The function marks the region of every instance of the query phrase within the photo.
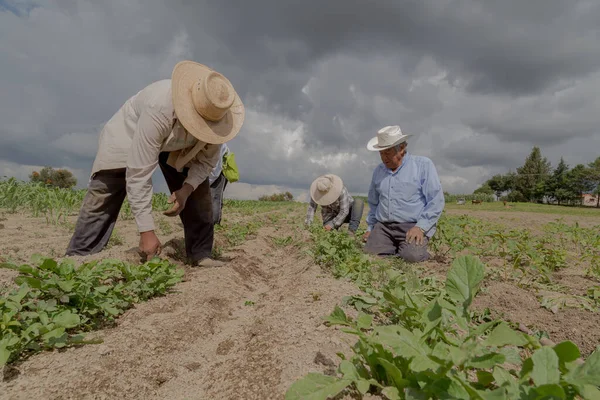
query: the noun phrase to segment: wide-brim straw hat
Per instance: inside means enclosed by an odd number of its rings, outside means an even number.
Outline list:
[[[312,182],[310,189],[310,194],[313,201],[319,205],[326,206],[335,202],[341,195],[343,188],[343,182],[341,178],[333,174],[327,174],[319,177]]]
[[[404,134],[398,125],[392,126],[387,126],[383,128],[378,131],[377,136],[370,139],[367,145],[367,149],[371,151],[380,151],[385,150],[392,147],[404,142],[413,135],[409,134]]]
[[[241,100],[228,79],[221,74],[204,65],[190,61],[180,61],[174,68],[172,74],[172,98],[176,116],[185,129],[198,140],[213,144],[221,144],[231,140],[237,135],[243,124],[245,116],[245,109]]]

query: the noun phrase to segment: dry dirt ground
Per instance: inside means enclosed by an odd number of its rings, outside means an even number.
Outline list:
[[[347,352],[354,338],[322,324],[322,317],[329,314],[344,296],[359,293],[352,284],[333,278],[314,265],[304,252],[307,233],[285,223],[274,229],[265,225],[240,245],[224,252],[225,266],[209,269],[186,267],[185,281],[176,286],[176,292],[138,305],[119,318],[117,326],[88,336],[102,338],[105,343],[39,354],[18,365],[10,378],[0,383],[0,399],[110,399],[281,399],[291,383],[311,371],[328,371],[337,363],[337,352]],[[47,226],[43,220],[10,215],[3,223],[0,255],[25,262],[35,252],[57,257],[62,254],[70,236],[70,227]],[[122,257],[122,253],[137,243],[134,221],[118,221],[117,232],[124,242],[88,259]],[[182,237],[182,227],[173,220],[168,220],[174,232],[160,237],[162,241]],[[272,238],[296,235],[299,245],[277,245]],[[229,215],[226,224],[242,221],[249,217]],[[11,271],[0,270],[5,284],[14,276]],[[225,240],[219,231],[217,242]]]
[[[138,305],[119,318],[116,327],[93,333],[88,336],[102,338],[105,343],[38,354],[15,366],[0,384],[0,399],[281,399],[292,382],[310,372],[331,372],[339,362],[335,352],[349,353],[355,338],[322,324],[322,317],[329,314],[344,296],[358,293],[358,289],[351,283],[335,279],[315,265],[306,253],[310,246],[308,234],[299,225],[305,208],[299,206],[292,209],[246,213],[225,211],[224,228],[217,232],[216,241],[226,265],[216,268],[186,268],[186,276],[173,293]],[[542,308],[536,293],[507,282],[488,280],[474,305],[479,309],[491,308],[493,314],[549,333],[553,341],[572,339],[587,355],[600,343],[600,314],[578,309],[562,309],[555,313]],[[75,219],[62,226],[47,225],[44,219],[18,215],[4,215],[0,232],[0,258],[26,263],[34,252],[60,259],[69,240]],[[473,210],[472,215],[482,219],[531,228],[555,220],[561,216],[517,212],[480,212]],[[99,254],[88,258],[123,258],[125,251],[137,245],[138,239],[134,222],[119,220],[111,247]],[[594,282],[585,277],[582,268],[568,268],[555,278],[575,293],[583,291]],[[180,222],[157,215],[160,238],[164,244],[171,239],[179,240],[184,236]],[[262,221],[261,227],[236,246],[228,246],[227,232],[250,221]],[[564,221],[590,225],[600,224],[600,219],[566,216]],[[422,266],[443,275],[449,265],[430,261]],[[10,285],[14,273],[0,269],[0,285]],[[277,242],[274,238],[292,237],[291,243]],[[464,211],[448,210],[451,215]]]

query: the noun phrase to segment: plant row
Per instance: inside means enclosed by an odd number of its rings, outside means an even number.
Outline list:
[[[326,320],[329,324],[342,326],[343,331],[357,337],[350,359],[340,354],[341,362],[335,376],[310,373],[293,384],[286,394],[286,399],[328,399],[344,392],[360,396],[368,393],[389,399],[573,399],[578,398],[595,399],[600,397],[600,348],[583,361],[578,346],[568,340],[551,347],[543,346],[537,337],[515,330],[506,321],[485,319],[470,309],[486,273],[485,267],[478,257],[464,254],[455,258],[444,282],[383,266],[373,266],[354,241],[343,233],[334,232],[327,235],[315,229],[313,255],[317,262],[337,275],[357,280],[366,295],[347,298],[346,302],[359,312],[354,320],[337,307]]]
[[[0,264],[0,268],[12,269],[20,273],[14,280],[18,288],[4,291],[0,297],[0,366],[26,357],[31,354],[45,349],[60,348],[75,344],[86,343],[83,333],[103,326],[112,322],[117,317],[135,304],[155,296],[164,294],[173,286],[182,279],[183,271],[167,261],[162,261],[157,258],[136,266],[117,260],[108,260],[88,262],[76,267],[72,260],[56,261],[52,259],[35,256],[31,265]]]

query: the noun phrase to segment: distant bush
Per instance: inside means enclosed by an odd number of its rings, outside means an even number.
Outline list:
[[[289,201],[293,201],[293,196],[290,192],[287,192],[283,193],[279,193],[270,195],[266,195],[259,197],[259,201],[271,201],[276,202]]]
[[[526,202],[528,201],[526,197],[519,191],[517,190],[513,190],[507,195],[502,197],[501,199],[502,201],[517,202]]]
[[[456,203],[459,199],[463,199],[467,202],[474,200],[478,200],[484,202],[492,202],[496,200],[492,194],[485,194],[481,193],[473,194],[452,194],[444,193],[445,203]]]
[[[40,172],[34,171],[29,177],[31,182],[38,183],[42,183],[46,185],[51,186],[62,188],[71,188],[77,184],[77,179],[73,175],[71,171],[64,169],[55,169],[51,167],[44,167]]]

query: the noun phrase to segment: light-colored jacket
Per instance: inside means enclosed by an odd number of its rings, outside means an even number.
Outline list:
[[[152,197],[153,191],[151,177],[158,165],[159,152],[171,152],[168,164],[180,170],[187,166],[189,170],[185,182],[191,185],[194,189],[207,178],[219,159],[221,145],[209,144],[199,141],[187,132],[177,119],[172,101],[171,80],[167,79],[152,83],[129,99],[125,103],[106,124],[100,134],[98,152],[92,168],[92,175],[101,170],[126,168],[127,196],[140,233],[155,229],[152,214]]]

